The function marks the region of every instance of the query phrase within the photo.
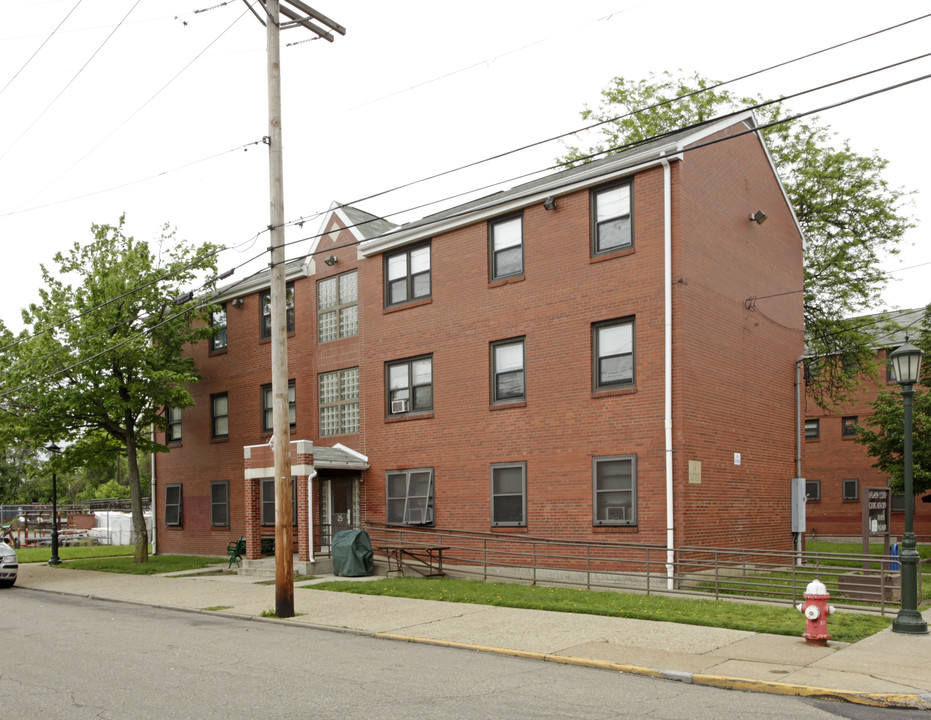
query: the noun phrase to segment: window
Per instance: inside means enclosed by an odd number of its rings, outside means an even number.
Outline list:
[[[904,492],[897,493],[895,492],[890,492],[890,512],[905,512],[905,496]],[[892,478],[887,479],[887,487],[892,487]]]
[[[264,339],[271,337],[271,290],[261,292],[260,298],[261,318],[261,338]],[[295,331],[294,289],[293,282],[286,285],[286,327],[288,334]]]
[[[806,480],[805,486],[806,498],[808,502],[817,501],[821,501],[821,485],[819,480]]]
[[[806,439],[818,439],[820,436],[820,423],[819,419],[806,419],[804,430]]]
[[[319,385],[319,436],[329,436],[358,433],[360,421],[359,400],[359,368],[348,369],[320,374],[318,379]]]
[[[594,389],[599,390],[634,385],[634,323],[631,319],[599,323],[593,326],[594,364]]]
[[[631,217],[631,182],[592,191],[592,254],[597,255],[616,251],[632,246]]]
[[[421,357],[393,363],[387,364],[388,386],[388,416],[394,416],[420,412],[431,411],[433,406],[432,357]]]
[[[492,403],[519,401],[525,399],[524,346],[524,339],[493,342],[491,347],[492,365]]]
[[[318,282],[318,342],[322,343],[358,335],[358,283],[356,270],[339,275]]]
[[[491,525],[496,526],[526,526],[526,462],[493,464],[491,468]]]
[[[210,324],[215,330],[215,334],[211,336],[210,341],[209,348],[211,352],[223,350],[227,350],[227,324],[226,303],[223,303],[220,310],[211,313],[210,320]]]
[[[262,418],[262,432],[273,432],[273,400],[272,385],[262,385],[261,392]],[[296,388],[294,380],[289,380],[288,387],[288,405],[289,425],[292,430],[296,427]]]
[[[593,458],[593,483],[594,493],[593,504],[595,525],[636,525],[637,519],[636,456],[632,455],[601,457]]]
[[[886,382],[889,384],[897,383],[897,379],[895,369],[895,364],[890,359],[891,354],[898,348],[891,348],[886,351]]]
[[[229,420],[228,395],[224,393],[211,396],[211,419],[212,427],[211,432],[213,438],[227,438],[229,433]]]
[[[166,485],[165,513],[164,511],[165,524],[169,526],[180,526],[182,523],[182,487],[180,484]]]
[[[386,476],[386,495],[387,499],[386,522],[392,524],[425,525],[434,523],[434,475],[433,468],[389,471]]]
[[[856,416],[842,417],[842,437],[857,437],[857,422],[858,418]]]
[[[490,264],[490,276],[492,280],[523,275],[523,245],[522,214],[508,218],[489,222]]]
[[[182,439],[182,412],[181,408],[173,407],[166,407],[166,443],[180,442]]]
[[[224,481],[222,482],[212,482],[210,486],[211,498],[211,525],[215,527],[224,527],[229,526],[229,483]]]
[[[859,496],[858,489],[859,491],[859,483],[858,479],[844,479],[842,482],[842,500],[857,500]]]
[[[427,244],[408,249],[386,256],[385,263],[386,285],[386,305],[391,306],[405,303],[431,296],[431,246]]]
[[[276,499],[275,482],[273,478],[265,478],[261,480],[261,522],[263,526],[272,526],[276,525]],[[292,477],[291,488],[292,486],[292,526],[297,526],[297,484],[296,479]]]

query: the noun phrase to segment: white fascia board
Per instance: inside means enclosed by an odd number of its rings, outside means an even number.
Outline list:
[[[368,457],[365,455],[353,449],[346,446],[341,443],[338,443],[333,446],[334,449],[338,449],[357,458],[364,463],[368,463]]]
[[[233,299],[245,297],[259,291],[270,289],[270,275],[263,271],[256,276],[237,283],[232,284],[218,290],[217,294],[212,297],[210,302],[215,303],[225,302]],[[287,264],[285,271],[285,281],[289,282],[310,275],[312,270],[312,263],[309,255],[302,263]]]
[[[314,256],[321,241],[327,234],[327,228],[330,224],[331,218],[335,215],[342,225],[342,228],[351,233],[356,243],[361,243],[365,241],[365,238],[358,228],[346,214],[343,209],[343,205],[334,201],[327,212],[323,215],[323,219],[308,251],[308,256]]]
[[[514,196],[502,201],[489,200],[488,204],[407,231],[403,230],[387,234],[359,244],[359,256],[367,257],[469,225],[537,203],[552,195],[563,195],[633,174],[660,163],[661,159],[665,161],[682,159],[674,154],[681,150],[681,144],[671,143],[667,146],[652,149],[639,155],[630,155],[618,160],[616,164],[600,164],[587,172],[582,171],[574,175],[570,181],[555,179],[551,182],[537,186],[524,195]]]

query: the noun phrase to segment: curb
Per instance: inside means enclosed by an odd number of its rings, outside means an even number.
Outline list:
[[[387,633],[372,633],[374,638],[454,648],[548,662],[607,670],[623,673],[675,681],[721,689],[838,701],[873,707],[906,709],[931,710],[931,695],[899,693],[876,693],[841,690],[767,681],[763,681],[673,670],[666,670],[530,651],[525,651]]]

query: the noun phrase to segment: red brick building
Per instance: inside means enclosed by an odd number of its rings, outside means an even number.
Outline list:
[[[310,255],[287,266],[292,298],[287,366],[293,383],[292,461],[299,464],[295,537],[326,545],[329,530],[367,522],[599,541],[792,549],[790,497],[796,457],[794,372],[803,350],[802,234],[749,112],[675,135],[398,227],[351,207],[334,206]],[[272,534],[274,494],[264,458],[269,432],[270,349],[264,333],[268,275],[223,290],[225,334],[191,350],[204,379],[192,388],[195,406],[171,413],[167,453],[155,459],[158,551],[218,554],[264,512],[264,532]]]
[[[806,480],[806,529],[808,537],[863,537],[863,507],[867,488],[887,488],[889,478],[873,466],[875,460],[868,455],[866,447],[855,442],[857,425],[865,421],[873,412],[871,404],[882,386],[896,393],[901,392],[887,361],[888,355],[905,342],[906,332],[914,338],[919,330],[924,308],[865,317],[863,323],[876,329],[876,376],[861,376],[859,390],[842,407],[825,410],[808,396],[804,413],[804,473]],[[931,492],[915,500],[914,529],[919,542],[931,542]],[[900,538],[904,528],[904,494],[893,494],[892,499],[889,532],[895,538]],[[922,372],[922,377],[930,370],[927,357]]]

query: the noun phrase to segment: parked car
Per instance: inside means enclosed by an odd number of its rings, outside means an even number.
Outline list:
[[[18,559],[15,550],[0,538],[0,588],[4,588],[13,586],[16,580],[18,571]]]

